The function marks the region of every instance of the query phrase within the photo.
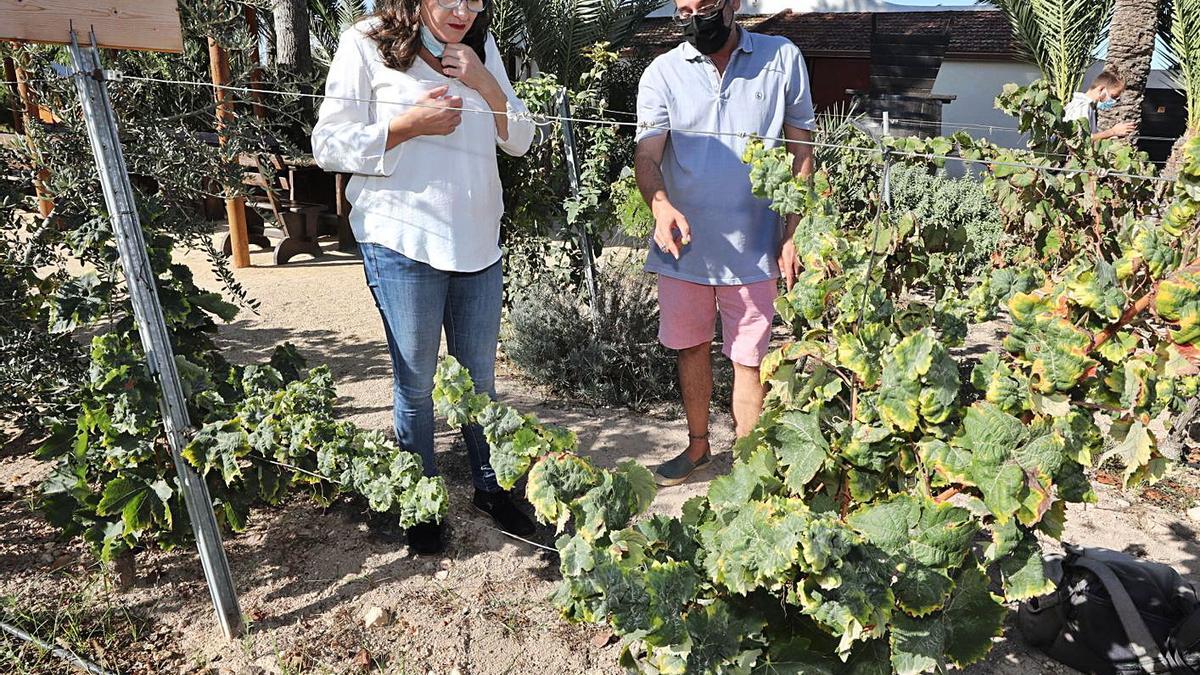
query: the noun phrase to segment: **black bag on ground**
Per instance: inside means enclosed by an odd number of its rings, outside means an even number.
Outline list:
[[[1145,673],[1200,675],[1200,589],[1168,566],[1139,559],[1128,554],[1104,549],[1084,549],[1066,546],[1066,554],[1047,557],[1046,575],[1058,584],[1055,592],[1020,604],[1017,625],[1028,642],[1060,662],[1086,673],[1130,675]]]

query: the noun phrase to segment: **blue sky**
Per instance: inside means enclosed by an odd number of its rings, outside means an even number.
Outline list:
[[[975,0],[891,0],[899,4],[909,5],[932,6],[940,5],[947,6],[966,6],[976,4]]]

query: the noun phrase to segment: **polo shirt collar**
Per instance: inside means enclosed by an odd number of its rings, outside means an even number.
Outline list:
[[[734,52],[741,51],[747,53],[753,53],[753,42],[752,33],[736,23],[736,15],[734,27],[738,32],[739,36],[737,45]],[[682,44],[683,54],[686,60],[691,61],[695,61],[707,58],[707,56],[700,53],[690,42],[684,41]]]

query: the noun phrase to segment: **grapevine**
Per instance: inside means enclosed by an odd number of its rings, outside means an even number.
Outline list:
[[[820,173],[811,183],[791,178],[789,155],[754,144],[747,151],[756,193],[771,196],[777,210],[802,216],[795,240],[805,271],[795,288],[776,302],[794,336],[763,363],[763,378],[770,386],[764,413],[756,429],[735,446],[736,460],[729,474],[713,480],[706,496],[688,501],[681,517],[641,516],[654,492],[645,470],[628,464],[607,472],[576,454],[573,436],[476,395],[463,368],[450,361],[439,369],[434,399],[453,424],[476,420],[486,428],[501,483],[510,486],[527,473],[529,497],[539,518],[566,533],[558,541],[563,579],[554,601],[570,620],[606,623],[625,638],[622,664],[646,672],[924,672],[974,663],[984,657],[1003,628],[1004,602],[1032,598],[1051,590],[1036,536],[1061,537],[1069,503],[1096,500],[1085,470],[1113,458],[1121,463],[1127,485],[1160,476],[1166,465],[1149,421],[1178,412],[1200,383],[1200,261],[1194,262],[1200,201],[1200,142],[1194,142],[1165,218],[1134,220],[1112,239],[1122,254],[1113,261],[1082,256],[1059,272],[1034,274],[1020,267],[1009,270],[1004,304],[1013,324],[1001,347],[973,365],[953,356],[966,317],[937,289],[920,289],[929,278],[903,274],[925,247],[920,224],[883,218],[877,223],[846,222]]]

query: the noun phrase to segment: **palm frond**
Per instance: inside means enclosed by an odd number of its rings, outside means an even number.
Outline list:
[[[1171,19],[1168,32],[1164,35],[1169,57],[1174,66],[1173,71],[1179,88],[1185,96],[1187,103],[1187,124],[1189,130],[1200,128],[1200,0],[1173,0]]]
[[[597,42],[608,42],[613,49],[620,49],[634,35],[642,20],[652,11],[663,4],[664,0],[498,0],[497,6],[505,5],[493,15],[507,17],[519,14],[524,20],[525,25],[522,37],[525,48],[543,72],[553,73],[560,81],[571,86],[590,66],[584,52]]]
[[[1114,0],[986,0],[986,3],[1002,11],[1012,27],[1024,57],[1037,66],[1060,99],[1067,101],[1080,86],[1083,77],[1092,62],[1096,49],[1106,37],[1113,10]]]
[[[337,8],[337,13],[339,32],[347,29],[369,14],[365,0],[339,0]]]
[[[314,60],[323,64],[329,64],[336,49],[340,33],[338,26],[337,11],[338,0],[308,0],[308,7],[310,39]]]

